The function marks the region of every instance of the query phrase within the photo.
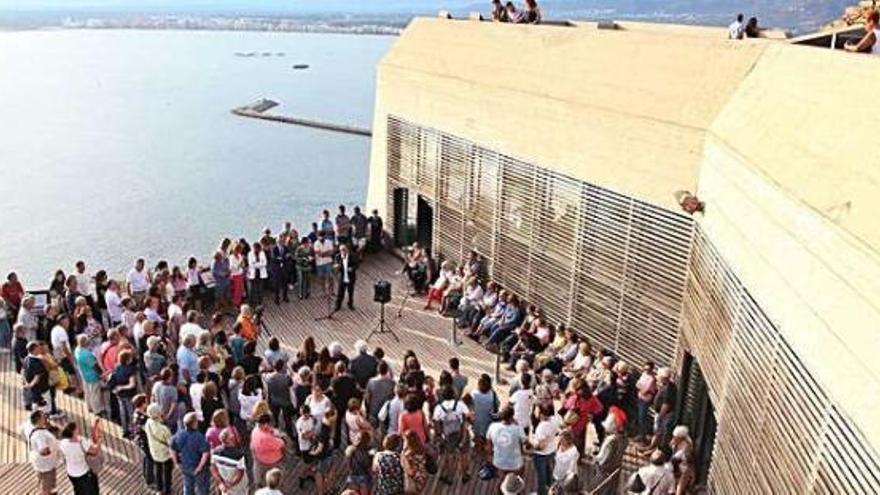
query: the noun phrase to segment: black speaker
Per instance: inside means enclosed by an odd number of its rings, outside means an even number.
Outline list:
[[[391,283],[387,281],[383,280],[375,283],[374,288],[374,301],[381,303],[386,303],[390,302],[391,298]]]

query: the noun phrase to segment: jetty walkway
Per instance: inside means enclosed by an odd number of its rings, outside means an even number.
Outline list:
[[[238,116],[266,120],[321,129],[326,130],[370,137],[372,136],[372,131],[368,129],[346,124],[342,124],[322,121],[298,117],[268,113],[266,112],[279,104],[275,101],[267,99],[261,99],[252,104],[232,109],[231,113]]]

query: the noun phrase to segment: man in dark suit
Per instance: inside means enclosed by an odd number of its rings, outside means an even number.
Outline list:
[[[275,240],[270,238],[270,247],[267,251],[268,267],[270,281],[275,297],[275,303],[279,305],[283,297],[283,302],[289,302],[288,293],[288,286],[285,263],[286,249],[285,245],[286,241],[282,237],[280,242],[276,242]]]
[[[354,254],[350,252],[349,247],[345,244],[341,244],[335,259],[334,267],[337,271],[337,294],[335,310],[339,312],[346,292],[348,295],[348,305],[349,309],[354,309],[353,300],[353,294],[356,281],[356,272],[358,268],[359,262]]]

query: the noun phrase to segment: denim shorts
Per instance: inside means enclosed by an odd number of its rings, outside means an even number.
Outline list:
[[[350,485],[370,487],[372,481],[370,475],[349,475],[346,482]]]
[[[319,277],[327,277],[331,276],[332,272],[332,262],[324,265],[316,265],[316,272]]]

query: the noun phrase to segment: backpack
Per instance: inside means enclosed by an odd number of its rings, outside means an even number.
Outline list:
[[[445,413],[442,420],[443,434],[447,436],[461,431],[463,426],[464,420],[461,413],[457,410],[458,400],[455,400],[451,410],[447,410],[441,403],[440,407]]]

